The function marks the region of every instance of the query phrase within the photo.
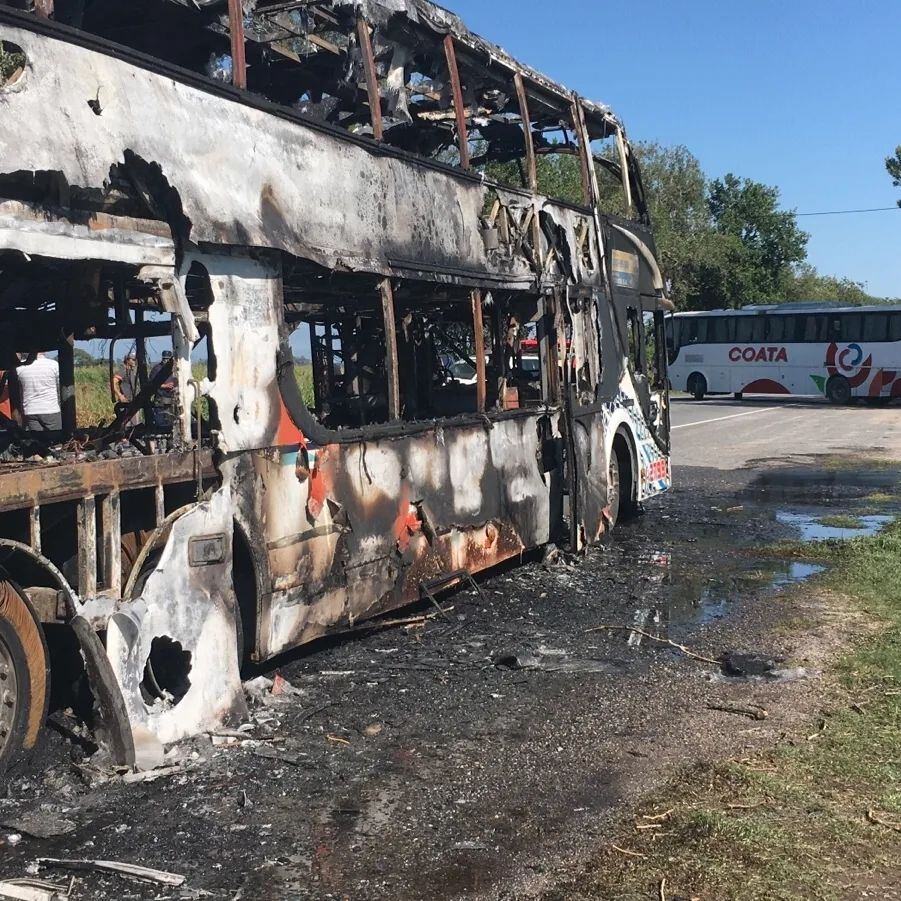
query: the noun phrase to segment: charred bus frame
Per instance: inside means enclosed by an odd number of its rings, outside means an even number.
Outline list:
[[[625,511],[670,487],[663,309],[667,307],[636,162],[617,117],[520,64],[427,0],[266,2],[142,0],[127,10],[107,0],[88,5],[41,0],[30,14],[0,6],[0,39],[9,60],[0,78],[0,321],[0,370],[16,367],[15,352],[59,351],[65,432],[45,442],[5,421],[0,480],[0,663],[10,715],[0,723],[0,764],[34,744],[49,698],[48,667],[78,649],[118,759],[130,762],[132,725],[143,724],[166,743],[243,715],[241,657],[259,660],[372,617],[554,540],[568,540],[577,549],[597,541]],[[142,370],[141,391],[103,427],[77,423],[73,345],[91,339],[135,341]],[[168,431],[133,423],[163,378],[178,382],[176,419]],[[564,157],[576,163],[578,197],[547,197],[547,165]],[[296,328],[309,332],[313,390],[304,398],[298,386],[291,339]],[[163,332],[171,336],[175,362],[150,379],[143,342]],[[602,178],[619,187],[618,216],[603,211]],[[451,357],[471,363],[475,384],[461,384],[447,368]],[[209,369],[201,381],[192,370],[192,351],[203,345]],[[526,341],[538,356],[537,374],[522,366]]]

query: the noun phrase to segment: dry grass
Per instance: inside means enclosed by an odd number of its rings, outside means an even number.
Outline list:
[[[108,367],[104,365],[83,366],[76,369],[76,404],[79,426],[84,428],[110,422],[113,417],[113,402],[111,398]],[[310,406],[313,402],[313,388],[312,367],[309,365],[295,366],[295,373],[298,384],[305,401]],[[206,364],[198,364],[193,367],[193,377],[200,381],[207,376]]]

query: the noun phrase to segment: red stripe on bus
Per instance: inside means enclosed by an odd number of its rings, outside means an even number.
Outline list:
[[[750,383],[743,388],[741,393],[781,394],[791,394],[790,390],[780,383],[770,379],[759,379]]]

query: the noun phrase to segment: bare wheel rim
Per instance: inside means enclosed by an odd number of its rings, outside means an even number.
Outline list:
[[[17,678],[11,651],[4,639],[0,635],[0,757],[13,737],[15,722],[19,703]]]

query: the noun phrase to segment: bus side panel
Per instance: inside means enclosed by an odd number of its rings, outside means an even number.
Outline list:
[[[538,416],[525,416],[482,425],[451,426],[410,437],[298,450],[282,449],[278,463],[268,455],[258,455],[258,472],[263,472],[261,493],[273,579],[263,657],[271,655],[420,598],[420,585],[462,569],[476,573],[550,541],[558,527],[553,518],[551,491],[561,491],[561,478],[543,471]],[[297,453],[307,461],[298,482]]]

